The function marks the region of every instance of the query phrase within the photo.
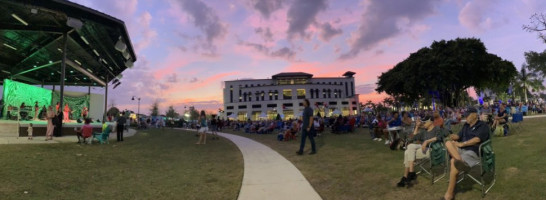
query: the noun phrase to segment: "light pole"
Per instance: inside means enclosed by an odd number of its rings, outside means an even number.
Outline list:
[[[139,114],[140,106],[140,102],[141,98],[139,97],[137,97],[138,102],[137,115],[137,123],[140,122]],[[135,96],[133,96],[132,98],[133,102],[135,100]]]

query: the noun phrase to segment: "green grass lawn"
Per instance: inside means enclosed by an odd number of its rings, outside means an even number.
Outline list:
[[[197,140],[194,134],[176,130],[165,129],[138,132],[137,136],[126,138],[124,143],[112,142],[108,145],[81,145],[74,143],[66,144],[0,145],[0,199],[236,199],[240,189],[243,172],[243,156],[234,144],[225,139],[217,140],[209,140],[206,145],[194,145]]]
[[[371,140],[367,129],[360,129],[354,134],[347,134],[339,135],[327,134],[316,140],[319,145],[318,154],[312,155],[296,156],[295,152],[299,147],[299,141],[281,142],[276,141],[276,134],[270,135],[262,135],[238,133],[267,145],[277,151],[293,163],[304,175],[319,194],[325,199],[438,199],[443,196],[447,187],[447,178],[445,178],[431,186],[428,177],[419,176],[419,183],[411,188],[399,188],[395,186],[403,174],[403,151],[392,151],[385,146],[383,142],[375,142]],[[546,183],[546,144],[546,130],[545,117],[536,119],[526,119],[519,133],[507,137],[493,138],[493,147],[496,153],[497,183],[484,199],[546,199],[546,193],[544,187]],[[457,193],[455,199],[481,199],[481,192],[475,189]],[[460,188],[473,187],[466,182],[466,184],[456,186]],[[310,152],[310,145],[307,141],[306,152]]]

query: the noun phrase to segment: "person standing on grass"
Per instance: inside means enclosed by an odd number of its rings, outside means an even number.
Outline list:
[[[200,123],[200,128],[198,131],[199,135],[199,139],[197,143],[195,144],[206,144],[206,133],[208,130],[207,122],[206,117],[205,111],[203,109],[200,114],[198,120],[199,125]]]
[[[316,148],[314,138],[315,131],[313,125],[313,111],[311,107],[308,99],[304,99],[303,105],[304,105],[303,117],[302,134],[301,140],[300,147],[299,151],[296,151],[297,155],[301,155],[302,156],[307,136],[311,142],[312,148],[312,152],[311,150],[310,155],[316,154]]]
[[[123,111],[119,117],[118,117],[116,125],[117,140],[118,142],[123,141],[123,134],[126,121],[125,114]]]
[[[45,141],[53,139],[52,138],[54,128],[53,119],[55,116],[55,112],[54,114],[53,107],[51,106],[49,106],[46,114],[47,126],[46,133],[46,137]]]
[[[214,115],[212,115],[211,118],[211,122],[210,133],[211,131],[212,140],[218,139],[217,133],[218,129],[218,122],[220,121],[216,120],[216,119]]]

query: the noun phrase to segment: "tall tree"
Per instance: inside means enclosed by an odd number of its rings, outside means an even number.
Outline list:
[[[457,105],[466,89],[470,87],[481,88],[489,88],[496,91],[502,90],[506,91],[511,81],[517,72],[513,64],[493,54],[488,53],[484,45],[479,39],[471,38],[458,38],[454,40],[445,41],[445,40],[433,42],[430,47],[425,47],[410,55],[410,56],[390,70],[381,74],[378,79],[376,91],[381,92],[385,92],[391,96],[395,96],[405,102],[412,102],[415,100],[425,98],[425,99],[438,98],[445,105],[452,107]]]
[[[150,108],[151,116],[153,116],[155,117],[159,115],[159,105],[158,101],[155,101],[152,105],[151,110]]]
[[[538,52],[530,51],[525,53],[526,62],[528,66],[529,71],[535,72],[542,76],[546,76],[546,50],[542,52]],[[546,15],[543,13],[539,14],[534,14],[531,18],[531,25],[523,25],[523,29],[530,32],[537,32],[539,37],[542,41],[546,43]]]
[[[529,25],[525,25],[524,24],[523,29],[529,32],[537,32],[540,39],[541,38],[546,44],[546,15],[543,13],[539,13],[541,14],[535,14],[531,16],[531,24]]]
[[[521,92],[523,95],[525,103],[526,102],[528,102],[528,94],[530,94],[530,92],[539,92],[545,89],[545,86],[542,84],[544,80],[538,73],[531,71],[528,70],[529,66],[525,64],[524,64],[517,75],[513,85],[515,86],[514,88],[516,92]]]
[[[197,120],[199,116],[199,111],[196,110],[194,106],[190,106],[189,108],[190,116],[190,120]]]
[[[174,106],[171,105],[171,107],[170,105],[166,113],[166,117],[174,118],[178,118],[179,117],[179,113],[175,111],[177,110],[174,109]]]

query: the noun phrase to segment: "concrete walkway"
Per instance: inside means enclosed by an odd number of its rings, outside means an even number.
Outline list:
[[[317,200],[322,199],[301,173],[293,164],[278,153],[270,148],[262,144],[250,139],[232,134],[222,133],[217,134],[228,139],[235,143],[242,153],[244,160],[244,174],[238,200],[253,200],[257,199],[264,200],[270,199],[275,200],[279,199],[286,200],[294,199],[301,200]]]
[[[33,140],[28,140],[27,137],[0,137],[0,145],[3,144],[47,144],[68,143],[76,143],[78,140],[76,136],[71,136],[53,137],[53,140],[45,141],[45,136],[40,136],[36,137],[33,137]],[[135,135],[137,131],[133,129],[129,129],[129,131],[125,131],[124,134],[124,138],[133,136]],[[116,140],[116,134],[115,132],[110,134],[109,139],[110,141],[115,140]]]

